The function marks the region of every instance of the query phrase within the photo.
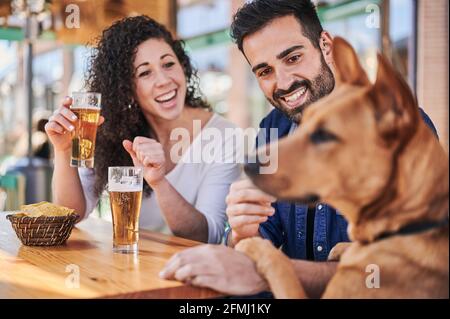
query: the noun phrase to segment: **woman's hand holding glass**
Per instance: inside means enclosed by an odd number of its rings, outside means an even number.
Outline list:
[[[71,133],[75,128],[75,123],[77,119],[76,115],[69,109],[72,104],[72,98],[66,97],[63,101],[62,105],[54,111],[53,115],[50,117],[48,122],[45,126],[45,130],[56,152],[63,152],[70,151],[72,143]],[[104,117],[100,116],[98,127],[104,122]]]

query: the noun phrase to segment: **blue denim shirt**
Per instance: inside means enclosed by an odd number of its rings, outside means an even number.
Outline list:
[[[290,202],[277,201],[272,205],[275,209],[275,214],[259,226],[259,231],[262,236],[272,241],[276,247],[280,247],[285,254],[291,258],[298,259],[306,259],[306,244],[307,206],[289,203]],[[325,261],[330,251],[337,243],[342,242],[349,241],[347,233],[347,222],[341,214],[329,205],[323,204],[318,204],[315,208],[315,215],[313,241],[314,261]],[[274,139],[280,138],[289,134],[293,122],[280,111],[275,108],[268,116],[264,118],[260,124],[260,128],[267,131],[271,128],[278,128],[277,136],[272,136],[268,133],[263,135],[264,141],[257,140],[257,146],[269,143]],[[426,123],[433,131],[437,137],[437,132],[430,118],[420,109],[421,116]]]

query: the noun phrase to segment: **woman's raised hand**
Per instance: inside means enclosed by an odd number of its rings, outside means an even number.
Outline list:
[[[69,109],[72,103],[72,99],[70,97],[66,97],[63,101],[62,105],[57,109],[49,119],[48,123],[45,126],[45,130],[56,152],[62,152],[70,150],[71,146],[71,134],[75,128],[75,123],[77,119],[76,115]],[[100,126],[104,121],[104,117],[100,116],[98,125]]]
[[[144,167],[144,177],[148,184],[152,187],[156,186],[165,176],[165,166],[166,162],[163,148],[161,144],[155,140],[150,138],[137,136],[132,142],[128,140],[123,140],[123,145],[125,149],[130,155],[135,166],[139,166]]]

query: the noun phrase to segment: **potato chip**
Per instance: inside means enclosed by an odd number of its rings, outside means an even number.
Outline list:
[[[50,217],[59,216],[66,216],[74,213],[74,210],[61,206],[47,202],[43,201],[38,203],[26,205],[22,205],[20,208],[21,213],[29,217],[50,216]]]

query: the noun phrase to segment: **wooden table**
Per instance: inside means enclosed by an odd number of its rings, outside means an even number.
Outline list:
[[[186,285],[179,282],[160,279],[158,275],[168,259],[175,253],[182,250],[199,244],[193,241],[146,231],[140,231],[139,255],[112,253],[112,227],[110,223],[92,217],[76,225],[66,245],[53,247],[34,247],[22,245],[6,217],[6,213],[0,213],[0,299],[7,298],[204,298],[219,297],[218,293],[208,289],[201,289]]]

